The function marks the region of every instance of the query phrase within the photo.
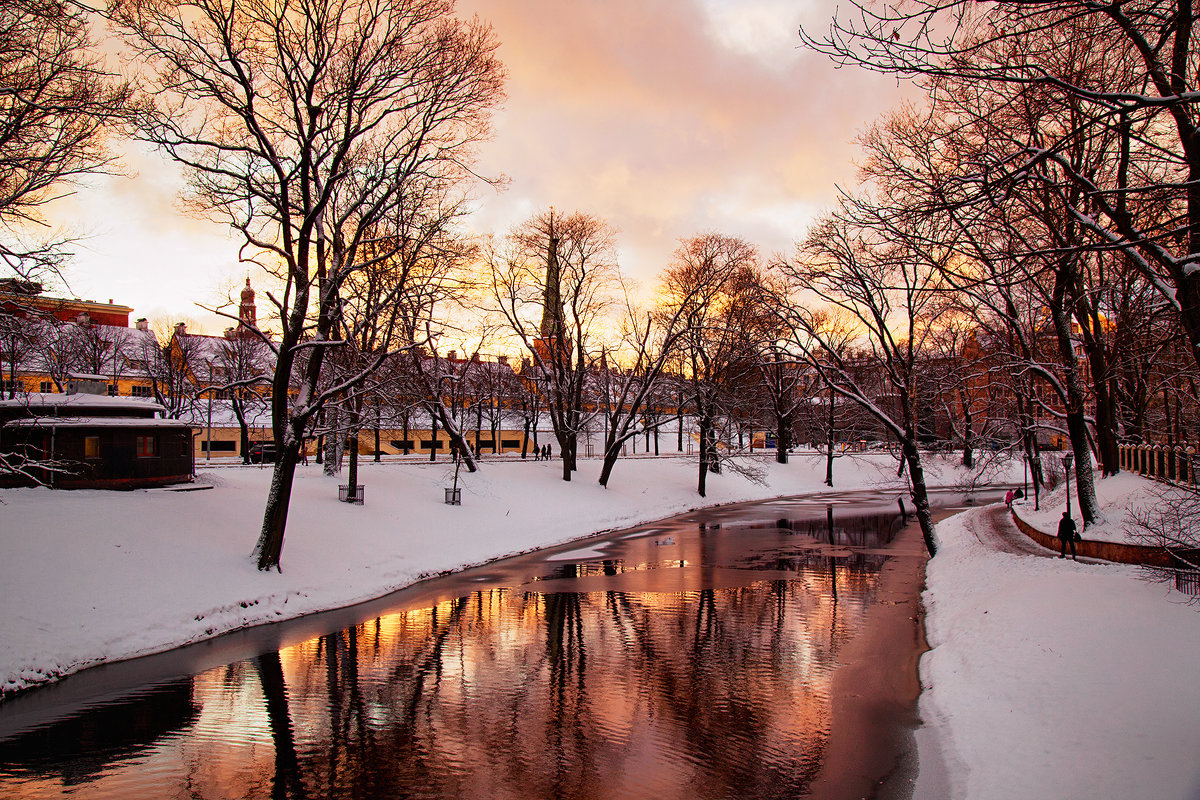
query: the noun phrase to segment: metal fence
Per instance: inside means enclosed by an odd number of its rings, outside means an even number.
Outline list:
[[[1200,570],[1184,569],[1178,569],[1174,571],[1175,587],[1178,591],[1194,596],[1200,596]]]

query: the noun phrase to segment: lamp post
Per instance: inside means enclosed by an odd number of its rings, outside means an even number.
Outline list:
[[[209,384],[206,391],[207,397],[207,427],[205,453],[205,462],[211,462],[211,449],[212,409],[212,367],[211,360],[207,360]]]
[[[1062,460],[1065,472],[1066,490],[1066,512],[1070,515],[1070,471],[1073,461],[1073,453],[1069,452],[1064,455]]]
[[[460,505],[460,492],[458,488],[458,480],[462,456],[454,446],[453,437],[450,436],[450,447],[453,454],[454,472],[452,488],[444,491],[446,492],[445,503],[452,505]],[[443,380],[451,386],[455,384],[455,377],[450,375],[441,375],[437,381],[438,400],[439,404],[443,395]],[[456,398],[452,393],[450,409],[454,408]],[[436,438],[432,443],[431,452],[436,452]]]
[[[1023,473],[1023,479],[1022,496],[1027,498],[1028,494],[1029,459],[1029,453],[1025,452],[1023,455],[1023,464],[1024,468]]]

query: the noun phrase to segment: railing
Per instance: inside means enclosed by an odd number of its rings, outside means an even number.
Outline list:
[[[1174,571],[1175,587],[1178,591],[1195,596],[1200,596],[1200,570],[1184,569],[1177,569]]]
[[[1156,480],[1189,484],[1194,486],[1200,483],[1200,457],[1194,447],[1153,445],[1121,445],[1119,448],[1121,469],[1139,474]]]
[[[1119,447],[1121,468],[1158,481],[1187,485],[1193,487],[1200,485],[1200,457],[1193,446],[1123,445]],[[1200,596],[1200,570],[1175,567],[1172,562],[1164,565],[1173,572],[1176,589],[1189,595]]]

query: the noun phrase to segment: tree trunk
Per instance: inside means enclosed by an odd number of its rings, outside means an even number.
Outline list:
[[[915,507],[915,511],[927,551],[930,557],[936,556],[936,543],[934,537],[934,525],[919,451],[915,443],[915,439],[911,438],[903,444],[904,457],[908,465],[911,490],[911,497]]]
[[[599,483],[606,488],[613,469],[620,455],[620,448],[611,435],[606,440],[604,457],[600,476]]]
[[[248,424],[246,420],[244,407],[240,400],[234,399],[231,405],[239,425],[239,444],[243,464],[249,465],[249,451],[250,447],[249,430]],[[208,445],[211,454],[211,440]]]
[[[835,439],[835,394],[832,388],[830,390],[827,436],[827,451],[825,484],[831,488],[834,484],[833,472]]]
[[[790,414],[777,415],[777,420],[776,443],[777,447],[776,460],[778,464],[788,464],[789,452],[791,444],[790,436],[791,430],[791,423]]]
[[[563,480],[568,482],[571,481],[571,474],[574,469],[575,451],[577,444],[577,437],[572,433],[567,433],[559,440],[560,456],[562,460]]]
[[[431,405],[430,409],[431,421],[431,429],[430,462],[436,461],[436,456],[438,440],[437,434],[438,432],[438,420],[437,415]]]
[[[344,450],[344,434],[340,431],[341,415],[336,407],[327,408],[326,418],[328,432],[325,438],[326,451],[323,463],[323,473],[327,476],[333,476],[340,473],[342,464],[342,457]]]
[[[683,398],[681,392],[677,398],[677,452],[683,453],[683,416],[682,412]]]
[[[1060,285],[1063,280],[1060,270],[1050,308],[1064,371],[1064,381],[1067,397],[1066,423],[1077,470],[1078,500],[1085,527],[1095,522],[1098,517],[1098,504],[1093,483],[1092,462],[1084,413],[1084,394],[1079,375],[1078,365],[1070,330],[1070,319],[1063,303],[1064,290]]]
[[[348,473],[347,477],[349,488],[347,500],[357,499],[358,487],[358,476],[359,444],[358,432],[357,427],[352,427],[351,437],[348,441],[349,458]]]
[[[274,568],[281,572],[280,560],[295,470],[299,457],[299,439],[295,431],[288,429],[274,467],[264,515],[263,526],[253,554],[260,572]]]
[[[963,390],[960,394],[960,401],[963,414],[963,440],[962,465],[968,469],[973,469],[975,465],[974,451],[973,446],[974,442],[973,421],[971,410],[971,400],[969,392]]]

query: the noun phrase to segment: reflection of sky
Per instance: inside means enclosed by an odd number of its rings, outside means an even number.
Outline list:
[[[682,538],[678,548],[657,548],[648,540],[621,541],[634,573],[666,580],[660,591],[567,593],[495,588],[422,608],[395,611],[336,634],[319,637],[280,651],[283,685],[270,688],[271,655],[204,672],[194,680],[191,697],[201,712],[182,729],[159,737],[132,763],[112,765],[84,796],[265,797],[305,786],[309,796],[392,796],[388,787],[428,787],[428,796],[561,797],[593,796],[598,785],[606,797],[762,796],[764,790],[798,793],[812,776],[828,733],[830,683],[838,654],[856,630],[875,590],[875,569],[838,567],[838,600],[832,598],[829,569],[818,560],[793,563],[786,581],[771,573],[743,569],[740,584],[706,589],[701,571],[719,572],[744,555],[743,540],[780,533],[754,531]],[[681,549],[703,567],[678,569],[661,560],[636,561],[664,549]],[[672,584],[673,575],[686,572],[698,577],[688,588]],[[592,564],[578,571],[603,578],[603,564]],[[49,781],[45,796],[54,796],[62,784]]]
[[[855,183],[853,137],[902,94],[892,79],[852,70],[835,70],[828,60],[798,49],[796,31],[801,23],[822,31],[834,10],[833,0],[691,0],[580,2],[549,0],[459,0],[459,14],[478,14],[494,25],[509,74],[508,100],[495,121],[495,137],[480,150],[480,171],[509,178],[506,191],[480,190],[472,227],[479,232],[499,232],[549,206],[593,212],[618,228],[621,263],[633,278],[649,287],[682,237],[713,230],[747,239],[765,254],[788,251],[813,216],[831,204],[836,186]],[[215,334],[227,324],[193,306],[241,286],[246,267],[237,265],[237,242],[219,225],[187,218],[176,202],[178,170],[136,144],[123,148],[127,176],[95,177],[87,188],[52,208],[53,222],[89,235],[69,273],[74,292],[89,299],[112,299],[163,325],[189,317]]]

